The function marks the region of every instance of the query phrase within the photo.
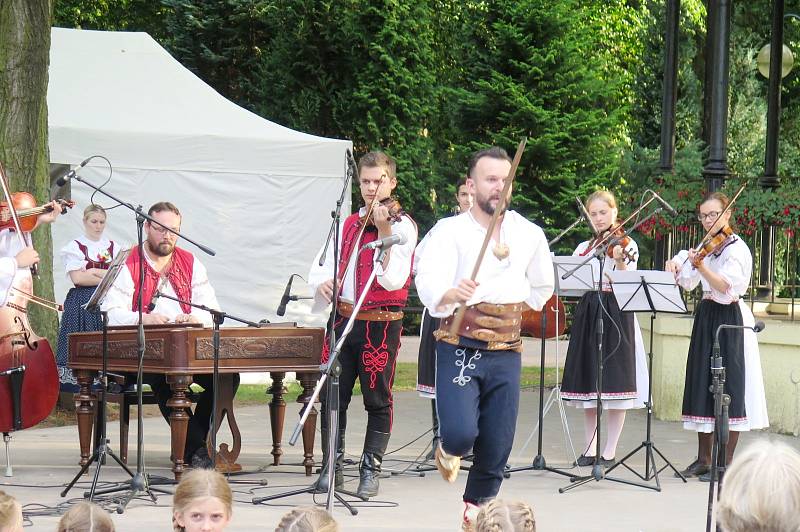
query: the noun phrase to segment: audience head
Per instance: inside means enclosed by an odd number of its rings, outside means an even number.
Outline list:
[[[22,532],[23,528],[23,519],[22,510],[20,504],[14,497],[0,490],[0,532]]]
[[[175,531],[186,532],[205,531],[216,532],[224,530],[227,526],[232,516],[232,492],[228,483],[224,476],[214,470],[208,469],[194,469],[184,474],[176,489],[173,499],[173,527]]]
[[[317,507],[303,507],[296,508],[284,515],[274,532],[338,532],[339,528],[337,523],[333,518],[325,509]]]
[[[102,508],[94,503],[86,502],[82,502],[75,505],[63,515],[58,525],[57,532],[115,532],[115,525],[109,514]]]
[[[724,475],[717,511],[717,521],[724,532],[800,532],[800,453],[783,443],[764,439],[754,443],[738,453]]]
[[[476,519],[476,532],[535,532],[536,528],[533,512],[531,508],[527,503],[519,501],[506,501],[495,499],[483,505]]]

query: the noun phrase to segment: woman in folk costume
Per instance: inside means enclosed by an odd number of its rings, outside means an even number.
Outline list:
[[[68,334],[76,332],[101,330],[102,320],[99,313],[91,313],[83,308],[104,276],[114,257],[120,250],[120,246],[103,235],[107,218],[105,210],[99,205],[91,204],[84,211],[83,218],[84,234],[66,244],[60,251],[60,256],[65,268],[66,274],[74,286],[69,291],[64,302],[64,311],[62,315],[57,348],[57,361],[62,392],[76,392],[78,388],[77,381],[71,370],[67,367],[68,355]]]
[[[682,414],[685,429],[697,431],[698,437],[698,458],[681,473],[686,477],[699,476],[703,481],[709,478],[713,439],[714,424],[713,395],[708,391],[711,384],[710,359],[717,327],[722,324],[754,326],[754,318],[752,312],[742,299],[748,288],[752,271],[752,256],[747,244],[730,229],[731,210],[727,208],[731,202],[725,194],[715,192],[707,195],[700,205],[698,218],[709,235],[728,234],[714,250],[703,257],[694,250],[684,250],[666,263],[665,270],[675,273],[677,283],[686,290],[693,290],[698,284],[702,285],[703,297],[696,310],[687,362]],[[726,463],[730,463],[741,431],[768,427],[768,418],[759,351],[755,332],[748,329],[722,330],[719,336],[721,354],[726,372],[725,391],[731,398],[729,409],[729,440],[726,450]]]
[[[598,349],[596,333],[599,315],[603,321],[603,367],[601,400],[607,423],[607,440],[598,462],[606,467],[614,463],[617,445],[623,428],[627,409],[643,407],[646,400],[647,388],[647,366],[640,328],[633,313],[621,312],[607,281],[593,291],[586,292],[576,307],[565,364],[561,393],[564,400],[584,410],[585,444],[584,451],[575,463],[580,466],[588,466],[595,463],[597,426],[597,365]],[[609,191],[597,191],[587,198],[585,205],[595,229],[599,235],[616,225],[618,213],[616,198]],[[603,273],[617,270],[636,270],[639,247],[631,238],[626,247],[612,244],[613,258],[604,253]],[[593,252],[596,239],[580,243],[572,255],[581,257]],[[594,270],[597,261],[590,261]]]

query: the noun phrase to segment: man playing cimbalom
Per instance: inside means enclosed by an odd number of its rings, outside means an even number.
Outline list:
[[[148,213],[157,223],[145,222],[143,227],[146,239],[143,244],[145,263],[144,285],[139,287],[139,273],[141,266],[138,249],[133,249],[110,289],[101,308],[108,313],[109,325],[138,325],[138,292],[142,291],[142,320],[145,325],[152,325],[200,323],[207,327],[212,325],[212,317],[210,313],[164,297],[157,298],[155,304],[151,305],[156,291],[175,298],[218,310],[219,305],[203,264],[190,252],[176,246],[177,237],[165,228],[179,232],[182,218],[179,209],[170,202],[159,202],[150,207]],[[194,412],[189,421],[184,455],[188,463],[194,467],[209,468],[213,466],[206,447],[206,438],[209,430],[213,398],[213,382],[211,374],[193,375],[193,381],[203,387]],[[173,394],[164,374],[143,374],[144,384],[149,384],[157,398],[162,414],[169,423],[170,408],[166,404]],[[238,385],[238,374],[234,379],[234,386]]]

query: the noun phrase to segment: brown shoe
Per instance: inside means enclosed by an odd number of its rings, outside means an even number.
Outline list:
[[[447,454],[442,448],[440,444],[436,449],[435,456],[436,466],[442,477],[442,478],[451,483],[456,480],[460,467],[461,457]]]

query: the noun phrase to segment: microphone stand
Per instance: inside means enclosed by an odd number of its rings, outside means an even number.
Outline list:
[[[210,457],[213,463],[216,467],[216,433],[223,418],[217,419],[217,414],[219,379],[220,337],[220,326],[227,317],[251,327],[260,328],[261,324],[200,304],[197,304],[168,295],[161,292],[157,292],[158,296],[208,312],[212,317],[213,322],[212,335],[213,363],[213,374],[212,378],[213,386],[212,396],[211,433],[211,450]]]
[[[331,514],[333,510],[333,499],[338,500],[354,516],[359,512],[340,496],[335,490],[335,464],[339,427],[339,381],[341,366],[336,355],[338,353],[335,328],[339,294],[339,283],[338,274],[340,247],[340,230],[341,212],[353,177],[358,181],[358,170],[351,153],[347,149],[345,177],[339,198],[334,209],[331,213],[332,220],[330,229],[318,263],[320,267],[325,263],[328,247],[333,240],[333,264],[332,309],[329,319],[328,345],[330,354],[328,363],[319,367],[323,373],[289,442],[291,446],[295,445],[303,426],[319,395],[323,383],[329,374],[331,378],[327,391],[327,412],[323,412],[323,416],[328,415],[328,464],[327,477],[329,487],[326,500],[326,509]],[[304,493],[317,494],[315,484],[306,488],[266,497],[254,498],[251,503],[258,504],[267,501]],[[374,270],[373,275],[368,282],[362,296],[366,293],[376,273]],[[357,312],[357,308],[353,308],[353,317]],[[381,257],[385,254],[381,249]],[[358,495],[347,493],[353,496]]]
[[[722,363],[719,341],[719,332],[724,326],[720,325],[716,331],[710,367],[712,378],[712,383],[710,390],[714,398],[714,406],[715,426],[712,453],[708,499],[706,532],[710,532],[712,528],[715,487],[719,498],[719,492],[726,467],[726,448],[729,438],[728,411],[731,399],[729,395],[723,392],[726,378],[726,370]]]
[[[138,284],[140,288],[137,293],[138,320],[137,339],[137,356],[138,360],[137,373],[137,460],[136,473],[130,480],[130,487],[125,499],[116,509],[117,513],[122,514],[131,500],[141,492],[147,494],[154,503],[156,498],[152,491],[162,491],[151,487],[144,467],[143,444],[143,405],[142,386],[145,345],[144,325],[142,319],[142,302],[143,294],[145,257],[144,252],[143,225],[146,220],[193,244],[208,255],[215,256],[216,252],[173,229],[165,226],[152,218],[149,214],[145,213],[141,205],[134,207],[131,203],[125,202],[114,195],[87,181],[75,173],[71,178],[84,184],[133,212],[136,216],[138,256],[140,263]],[[97,494],[108,493],[125,487],[108,490],[98,491]]]
[[[712,378],[712,383],[708,390],[714,395],[714,413],[715,421],[708,500],[706,532],[710,532],[712,526],[714,497],[715,487],[718,500],[725,471],[727,467],[726,448],[729,441],[729,408],[731,401],[730,395],[723,392],[726,379],[726,368],[722,364],[722,358],[719,340],[719,335],[722,329],[749,329],[757,333],[764,329],[764,322],[758,321],[753,326],[721,324],[717,327],[710,362],[710,367]]]
[[[597,351],[596,370],[597,374],[596,385],[597,396],[596,401],[596,414],[595,459],[591,474],[584,476],[574,476],[570,478],[572,484],[558,489],[559,493],[564,493],[569,490],[593,480],[598,481],[605,479],[612,481],[650,489],[656,489],[651,486],[633,481],[605,476],[605,467],[600,464],[601,454],[601,434],[602,400],[604,358],[603,347],[604,323],[603,319],[605,305],[603,299],[603,272],[607,250],[618,244],[620,237],[611,237],[603,244],[596,247],[593,254],[589,254],[586,259],[571,270],[562,275],[562,279],[566,279],[572,275],[581,267],[594,258],[598,259],[599,269],[598,300],[602,312],[598,313],[596,329],[597,343]],[[631,233],[646,221],[646,218],[632,227],[627,233]]]

